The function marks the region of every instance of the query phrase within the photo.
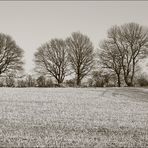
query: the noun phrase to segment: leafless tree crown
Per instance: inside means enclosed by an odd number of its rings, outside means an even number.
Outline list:
[[[133,86],[133,81],[135,74],[136,67],[140,59],[145,58],[148,52],[148,32],[144,27],[139,25],[140,24],[133,23],[129,23],[121,26],[113,26],[108,32],[108,39],[103,41],[103,42],[100,47],[102,51],[100,55],[100,58],[103,65],[107,68],[114,70],[118,77],[118,82],[120,86],[120,76],[122,70],[124,78],[126,84],[129,86]]]
[[[42,74],[42,72],[46,74],[47,73],[54,77],[57,80],[58,84],[61,84],[63,81],[66,75],[68,62],[68,55],[66,46],[65,42],[61,39],[53,39],[49,42],[44,44],[40,47],[39,47],[37,52],[35,54],[35,60],[37,67],[40,71]]]
[[[93,66],[93,60],[94,56],[93,49],[94,49],[92,43],[89,38],[85,35],[84,35],[79,32],[75,32],[73,33],[72,33],[71,37],[67,38],[66,43],[68,47],[69,57],[71,65],[72,68],[76,75],[77,83],[77,85],[80,85],[81,81],[91,70]]]
[[[0,74],[2,74],[6,72],[21,70],[23,70],[22,65],[23,64],[22,60],[23,54],[23,50],[17,46],[15,42],[10,36],[0,33]]]

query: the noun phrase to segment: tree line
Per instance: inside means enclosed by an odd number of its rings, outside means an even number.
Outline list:
[[[138,84],[141,86],[145,86],[148,85],[148,81],[145,75],[140,73],[140,69],[139,62],[148,57],[148,32],[147,28],[143,26],[136,23],[129,23],[118,26],[116,25],[111,27],[107,32],[107,37],[102,41],[97,49],[94,49],[93,44],[88,36],[79,32],[73,32],[69,38],[68,36],[65,40],[57,38],[51,40],[41,45],[36,51],[34,55],[35,71],[39,76],[36,78],[30,75],[23,76],[23,49],[21,49],[9,35],[0,34],[0,67],[1,85],[4,86],[15,87],[13,86],[22,87],[36,87],[34,86],[42,87],[65,86],[90,86],[94,87],[115,86],[134,86]],[[83,79],[85,81],[82,83]]]

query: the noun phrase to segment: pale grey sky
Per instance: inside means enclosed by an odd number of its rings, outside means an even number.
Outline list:
[[[65,38],[75,31],[79,31],[89,36],[94,45],[96,49],[100,41],[106,37],[106,32],[111,26],[116,24],[119,25],[130,22],[135,22],[148,27],[148,1],[117,1],[83,1],[47,1],[0,1],[0,32],[2,32],[11,35],[20,47],[24,49],[25,53],[24,59],[26,64],[25,63],[25,68],[26,72],[30,72],[34,67],[33,59],[33,55],[37,48],[43,43],[53,38]]]

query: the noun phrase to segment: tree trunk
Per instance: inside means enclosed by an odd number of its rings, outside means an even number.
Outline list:
[[[133,83],[132,79],[131,78],[129,82],[128,77],[127,75],[126,77],[124,77],[125,82],[128,87],[130,87],[134,86]]]
[[[79,75],[77,78],[76,84],[77,86],[81,86],[81,80]]]
[[[124,80],[127,86],[131,87],[134,86],[133,82],[135,74],[135,62],[133,58],[133,63],[131,72],[131,76],[130,77],[130,72],[129,71],[125,72],[125,69],[123,69],[124,73]],[[128,69],[129,69],[129,68],[128,67]]]
[[[61,87],[62,85],[62,83],[63,81],[59,79],[57,80],[58,84],[58,87]]]
[[[117,80],[118,86],[119,87],[121,87],[121,84],[120,75],[117,75],[117,78],[118,82]]]
[[[134,86],[133,81],[134,81],[135,71],[135,60],[133,58],[133,64],[132,71],[132,75],[130,81],[131,79],[131,86]]]

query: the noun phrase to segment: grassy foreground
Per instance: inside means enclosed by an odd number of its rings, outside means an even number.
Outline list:
[[[148,147],[148,89],[140,88],[68,88],[24,88],[26,89],[18,88],[0,88],[0,147]]]

